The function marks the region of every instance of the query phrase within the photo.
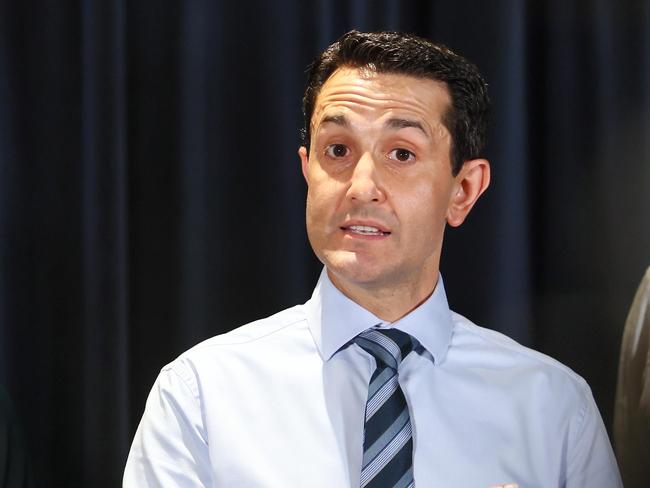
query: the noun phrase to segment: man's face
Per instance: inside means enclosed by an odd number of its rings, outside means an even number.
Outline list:
[[[382,74],[351,68],[340,68],[328,79],[318,95],[311,123],[311,145],[309,155],[301,148],[302,169],[308,185],[307,208],[307,228],[310,242],[317,256],[326,266],[335,284],[360,286],[366,289],[408,287],[420,284],[433,287],[436,282],[444,229],[457,183],[451,172],[450,151],[451,137],[442,120],[451,100],[445,84],[430,80],[395,74]]]

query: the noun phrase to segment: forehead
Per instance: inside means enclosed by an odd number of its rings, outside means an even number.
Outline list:
[[[386,114],[403,115],[420,120],[432,130],[443,123],[444,116],[451,103],[448,89],[445,83],[426,78],[390,73],[378,73],[369,69],[344,67],[335,71],[323,85],[317,98],[311,122],[313,127],[317,127],[324,118],[334,115],[353,113],[369,117],[380,117]]]

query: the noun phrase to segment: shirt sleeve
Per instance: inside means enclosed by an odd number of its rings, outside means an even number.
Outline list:
[[[124,488],[156,488],[160,487],[203,488],[212,486],[210,468],[208,445],[196,382],[190,370],[181,363],[176,362],[161,371],[148,397],[144,413],[135,435],[127,461],[123,481]]]
[[[565,488],[622,488],[622,483],[617,465],[605,427],[589,387],[585,382],[582,386],[582,394],[583,406],[577,414],[572,426],[573,434],[569,436],[567,471],[567,476]]]

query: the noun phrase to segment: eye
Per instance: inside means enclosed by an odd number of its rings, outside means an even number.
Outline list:
[[[342,144],[333,144],[326,147],[326,155],[333,158],[342,158],[348,156],[350,151],[348,147]]]
[[[398,161],[403,162],[413,161],[415,158],[415,154],[408,150],[403,148],[396,148],[391,151],[388,155],[389,159]]]

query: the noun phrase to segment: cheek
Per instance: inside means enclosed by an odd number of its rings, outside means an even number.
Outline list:
[[[308,211],[318,215],[330,213],[334,213],[336,209],[340,194],[340,189],[334,180],[323,178],[319,179],[315,178],[312,181],[308,189],[307,200]]]
[[[441,233],[445,226],[448,202],[448,189],[432,189],[432,185],[419,185],[411,189],[401,201],[402,214],[405,218],[410,226],[410,231],[415,233],[417,239],[429,240]]]
[[[311,232],[317,232],[322,230],[330,219],[331,210],[333,205],[327,192],[321,190],[323,189],[316,185],[311,185],[308,191],[307,198],[307,207],[306,211],[307,215],[307,222],[310,227]]]

